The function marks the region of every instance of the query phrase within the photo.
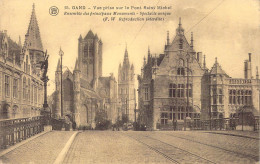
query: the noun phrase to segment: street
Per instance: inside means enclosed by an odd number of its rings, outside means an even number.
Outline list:
[[[259,139],[246,137],[210,133],[198,131],[141,131],[86,131],[78,133],[62,162],[66,164],[91,163],[254,163],[259,161]],[[53,163],[64,146],[74,132],[58,131],[52,131],[29,142],[1,157],[0,158],[0,162],[7,163]]]

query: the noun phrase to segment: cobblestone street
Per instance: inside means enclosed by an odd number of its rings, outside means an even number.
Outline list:
[[[138,131],[85,131],[79,133],[76,137],[62,162],[66,164],[91,163],[256,163],[259,159],[259,139],[246,137],[223,134],[210,133],[197,131],[148,131],[144,132]],[[58,131],[52,131],[37,138],[21,146],[1,157],[0,158],[0,162],[7,163],[53,163],[74,132]]]

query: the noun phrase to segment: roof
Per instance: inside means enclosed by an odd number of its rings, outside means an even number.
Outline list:
[[[216,57],[216,61],[212,68],[210,72],[210,74],[220,74],[228,76],[225,72],[221,67],[219,63],[218,64],[217,59]]]
[[[111,87],[110,86],[110,76],[108,77],[99,77],[99,83],[103,86],[107,88]],[[99,86],[100,86],[100,85],[99,84]]]
[[[91,31],[93,30],[89,30],[89,31],[85,37],[84,39],[93,39],[95,36],[93,32]]]
[[[25,40],[24,45],[26,48],[40,51],[43,51],[42,40],[41,42],[40,32],[38,24],[36,17],[35,11],[35,7],[33,4],[33,7],[30,21],[27,32],[25,36]]]

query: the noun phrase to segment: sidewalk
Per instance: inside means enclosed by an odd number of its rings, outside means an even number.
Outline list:
[[[74,132],[75,131],[49,131],[51,132],[46,133],[28,141],[27,140],[23,141],[26,143],[21,142],[22,145],[18,146],[14,145],[15,148],[11,147],[7,149],[12,149],[12,150],[0,156],[0,163],[35,163],[39,164],[52,163],[54,162],[58,155],[64,147],[67,142]]]
[[[259,131],[241,131],[237,130],[229,131],[224,131],[218,130],[220,131],[215,130],[217,131],[202,131],[200,132],[209,133],[217,134],[228,135],[242,137],[256,139],[260,139],[259,133],[260,135]]]

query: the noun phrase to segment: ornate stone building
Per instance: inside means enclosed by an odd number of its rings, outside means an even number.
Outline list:
[[[130,121],[134,121],[135,117],[135,112],[134,114],[135,106],[135,90],[134,85],[135,81],[134,74],[134,66],[132,63],[130,66],[130,60],[129,62],[127,47],[125,50],[123,65],[120,64],[119,66],[118,73],[118,90],[119,106],[120,110],[121,108],[120,114],[125,115],[129,118]]]
[[[102,48],[103,44],[96,34],[95,34],[90,30],[84,38],[80,35],[78,42],[78,55],[73,72],[67,69],[65,72],[61,73],[61,64],[59,60],[58,63],[55,76],[56,91],[53,94],[53,105],[52,103],[53,115],[55,117],[68,116],[71,120],[76,122],[77,126],[90,126],[95,127],[95,115],[98,110],[105,110],[107,114],[108,119],[115,123],[116,118],[117,91],[117,83],[113,74],[107,77],[102,77]],[[63,107],[61,110],[61,74],[62,76],[62,101]]]
[[[35,9],[34,4],[28,29],[25,38],[24,44],[22,47],[20,37],[18,44],[14,41],[7,35],[7,31],[1,31],[0,34],[0,96],[1,103],[0,106],[0,115],[1,119],[14,118],[28,117],[35,116],[40,114],[40,109],[43,103],[43,83],[41,80],[41,76],[42,72],[41,67],[41,63],[44,59],[44,55],[42,43],[38,23],[36,18]]]
[[[139,108],[140,109],[139,118],[141,123],[147,125],[150,129],[168,128],[172,128],[174,119],[179,121],[177,122],[182,122],[186,119],[197,119],[224,118],[232,117],[237,114],[238,110],[245,106],[249,106],[253,113],[259,110],[259,96],[260,83],[259,76],[257,71],[256,79],[253,79],[251,71],[251,54],[249,54],[249,60],[245,60],[245,78],[238,79],[232,78],[225,73],[216,59],[215,63],[210,71],[206,66],[205,55],[204,56],[204,60],[201,52],[196,52],[193,46],[193,35],[191,32],[191,39],[189,43],[184,34],[184,30],[180,21],[174,39],[170,43],[169,32],[167,35],[167,42],[165,46],[163,54],[155,55],[151,55],[150,50],[148,50],[147,62],[145,57],[141,73],[138,77],[139,87],[138,86]]]

